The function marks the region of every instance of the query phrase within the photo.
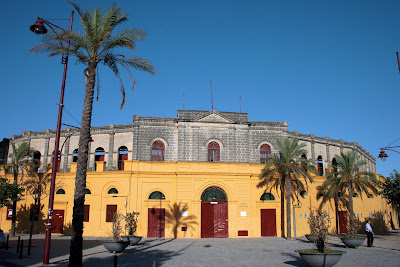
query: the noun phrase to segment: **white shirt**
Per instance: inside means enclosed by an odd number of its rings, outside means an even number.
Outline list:
[[[372,228],[368,222],[366,225],[366,232],[373,232]]]

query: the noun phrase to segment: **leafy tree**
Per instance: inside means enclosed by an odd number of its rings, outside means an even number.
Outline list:
[[[7,173],[12,173],[14,178],[14,184],[17,188],[19,174],[21,174],[21,181],[23,176],[27,172],[33,167],[31,155],[32,156],[34,151],[33,151],[28,143],[24,142],[17,147],[14,142],[10,142],[11,146],[11,153],[9,153],[9,158],[6,164],[2,166],[6,174]],[[13,206],[12,223],[10,232],[12,236],[15,236],[16,212],[18,198],[14,196]]]
[[[69,266],[82,266],[82,248],[83,222],[86,179],[89,141],[93,104],[94,92],[96,81],[96,74],[99,64],[103,64],[111,69],[121,82],[121,89],[122,97],[121,110],[125,101],[125,91],[120,74],[120,66],[127,70],[133,82],[133,89],[136,84],[129,70],[130,68],[155,74],[155,69],[151,63],[140,57],[126,57],[116,50],[123,48],[128,48],[135,51],[135,42],[143,40],[146,36],[145,32],[141,30],[133,28],[122,30],[114,33],[115,28],[123,22],[127,21],[127,16],[114,4],[102,14],[100,8],[95,8],[93,12],[83,10],[77,5],[70,1],[80,17],[80,22],[83,28],[83,33],[60,31],[55,34],[49,34],[45,35],[43,42],[29,51],[34,52],[47,52],[49,57],[67,52],[71,55],[76,57],[79,62],[88,67],[84,70],[85,86],[86,84],[80,132],[79,147],[78,146],[79,153],[75,183],[75,187],[70,256]],[[71,44],[70,49],[61,44],[66,42],[70,40]],[[97,91],[99,91],[99,83],[97,83]]]
[[[17,184],[11,183],[6,179],[4,178],[0,178],[0,208],[11,205],[12,202],[16,202],[21,200],[23,196],[24,188]]]
[[[400,211],[400,174],[397,170],[393,170],[389,177],[386,177],[382,185],[381,186],[382,189],[381,194],[386,198],[388,203],[393,205],[397,210],[399,213]]]
[[[312,174],[316,174],[317,170],[310,160],[300,157],[305,154],[306,156],[307,152],[304,148],[306,144],[299,144],[298,140],[289,138],[277,141],[280,154],[271,156],[259,176],[260,181],[257,186],[257,188],[266,187],[266,190],[270,190],[274,188],[281,191],[282,212],[284,208],[283,198],[286,198],[287,239],[291,240],[291,198],[294,199],[296,193],[306,188],[302,180],[307,184],[308,181],[313,182]],[[284,224],[284,217],[282,217],[282,227]],[[283,230],[281,234],[285,234]]]
[[[335,156],[337,163],[337,169],[326,174],[327,178],[321,186],[320,191],[326,195],[325,199],[335,199],[339,193],[347,194],[348,201],[347,206],[350,216],[354,216],[353,201],[353,196],[356,191],[362,199],[362,193],[368,194],[371,192],[378,194],[377,186],[378,182],[374,173],[360,170],[366,164],[366,160],[357,160],[357,151],[349,151],[344,153],[342,152],[339,156]]]

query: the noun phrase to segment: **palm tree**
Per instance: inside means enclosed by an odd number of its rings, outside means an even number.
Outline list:
[[[86,85],[80,132],[79,147],[78,146],[79,153],[75,183],[74,204],[73,212],[72,229],[70,253],[70,266],[82,266],[82,244],[83,224],[86,178],[88,154],[88,148],[91,124],[94,93],[96,81],[96,72],[100,63],[110,68],[119,79],[121,83],[121,89],[122,97],[121,110],[125,101],[125,90],[119,72],[121,66],[128,72],[133,82],[133,89],[136,83],[128,69],[132,68],[154,74],[155,70],[151,63],[140,57],[133,57],[127,58],[115,50],[122,48],[128,48],[135,51],[135,42],[139,40],[144,40],[146,34],[144,31],[134,28],[122,30],[114,33],[115,28],[123,22],[127,21],[126,15],[114,4],[102,14],[100,8],[95,8],[93,12],[83,10],[77,5],[70,1],[80,17],[80,22],[83,28],[83,33],[60,31],[55,34],[47,34],[41,43],[29,51],[34,52],[47,52],[49,57],[67,52],[71,55],[76,57],[79,62],[88,67],[84,70],[85,84]],[[65,41],[70,40],[71,44],[70,48],[67,48],[61,44]]]
[[[34,200],[34,204],[32,210],[31,223],[28,250],[30,254],[31,243],[35,218],[35,214],[39,214],[41,205],[41,200],[48,196],[50,192],[48,190],[50,185],[51,179],[51,172],[46,172],[48,171],[38,173],[36,168],[31,168],[28,173],[27,177],[23,184],[28,194],[31,195]],[[36,167],[41,163],[35,162]]]
[[[303,190],[305,186],[302,180],[307,184],[308,181],[313,182],[312,174],[316,174],[317,172],[311,161],[301,157],[302,155],[306,155],[305,144],[299,144],[298,140],[289,138],[287,138],[282,141],[277,139],[280,155],[276,155],[276,154],[269,158],[259,177],[261,181],[258,183],[257,188],[266,187],[266,190],[270,190],[274,188],[281,191],[282,224],[282,236],[284,233],[284,198],[286,198],[287,235],[286,236],[289,241],[291,238],[291,198],[294,198],[296,192]]]
[[[7,173],[13,173],[14,181],[13,183],[16,187],[18,183],[18,178],[19,174],[23,175],[23,174],[28,172],[32,167],[32,161],[31,156],[33,155],[33,151],[28,143],[24,142],[17,147],[14,142],[10,142],[12,151],[9,155],[9,159],[7,163],[2,166],[6,174]],[[10,232],[12,236],[16,236],[15,235],[16,213],[17,201],[13,201],[12,221],[11,228]]]
[[[353,201],[353,195],[357,191],[362,199],[362,193],[366,193],[368,195],[371,190],[374,194],[378,194],[377,186],[378,182],[374,173],[366,171],[361,171],[361,168],[368,163],[364,160],[357,160],[357,151],[349,151],[347,152],[342,152],[339,156],[335,156],[337,164],[337,170],[332,171],[327,174],[327,178],[320,188],[320,192],[323,192],[326,196],[326,198],[335,198],[340,193],[344,194],[347,192],[348,203],[346,204],[350,214],[350,216],[354,216]]]

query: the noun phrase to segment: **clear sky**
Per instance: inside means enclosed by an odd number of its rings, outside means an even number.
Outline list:
[[[92,9],[95,5],[105,9],[115,2],[127,13],[129,20],[121,25],[120,29],[133,26],[145,30],[149,34],[146,40],[137,44],[137,51],[121,51],[125,54],[141,56],[152,62],[158,72],[155,76],[133,71],[138,86],[132,93],[128,75],[123,76],[127,94],[125,107],[120,111],[121,96],[118,79],[107,69],[100,68],[101,91],[98,102],[94,103],[92,125],[131,124],[134,113],[140,116],[175,117],[178,109],[184,109],[211,110],[210,79],[213,84],[214,110],[239,112],[241,99],[241,111],[247,113],[251,121],[288,121],[290,131],[357,142],[376,158],[381,148],[400,138],[400,77],[395,52],[400,50],[400,1],[355,1],[296,1],[238,0],[166,1],[162,0],[106,1],[85,0],[76,2],[82,7]],[[55,130],[63,69],[59,56],[49,58],[44,54],[32,54],[27,51],[42,40],[28,29],[39,16],[46,19],[63,18],[68,20],[50,20],[67,30],[72,7],[66,0],[6,1],[2,6],[3,37],[0,43],[2,54],[0,69],[2,120],[0,139],[22,134],[23,131]],[[80,121],[84,90],[83,66],[71,57],[69,63],[65,99],[64,123],[80,126],[68,113]],[[400,155],[389,151],[389,157],[384,164],[377,158],[377,171],[386,176],[394,169],[400,170]],[[78,16],[75,12],[73,29],[81,31]],[[391,145],[400,145],[399,140]]]

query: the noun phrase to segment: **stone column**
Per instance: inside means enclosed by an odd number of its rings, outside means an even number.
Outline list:
[[[109,146],[108,151],[109,151],[108,155],[107,164],[107,170],[113,170],[114,168],[113,156],[114,154],[114,139],[115,133],[113,127],[115,125],[111,124],[110,123],[111,132],[110,130],[109,137]]]
[[[133,125],[132,129],[133,133],[131,156],[132,154],[132,160],[139,160],[138,156],[139,148],[139,126],[137,121],[139,120],[139,116],[138,115],[134,115],[133,118]]]
[[[311,134],[312,139],[311,140],[311,149],[312,161],[314,162],[316,161],[315,154],[315,143],[313,138],[314,136],[315,135]]]
[[[46,131],[45,143],[43,159],[41,168],[42,170],[46,170],[47,166],[48,156],[49,151],[49,147],[50,135],[49,136],[50,131],[48,128]]]
[[[326,168],[330,168],[331,166],[330,151],[330,145],[329,141],[326,145],[326,156],[327,154],[326,161]]]

